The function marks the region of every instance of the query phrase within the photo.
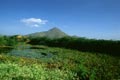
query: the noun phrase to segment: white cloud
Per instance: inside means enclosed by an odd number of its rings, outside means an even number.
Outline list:
[[[37,24],[35,24],[31,26],[35,27],[39,27],[39,25]]]
[[[21,23],[22,22],[29,26],[34,27],[40,27],[40,25],[45,24],[49,21],[45,20],[43,20],[39,18],[23,18],[25,19],[21,19]]]

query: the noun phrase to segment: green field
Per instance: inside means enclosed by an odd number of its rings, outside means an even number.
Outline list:
[[[95,53],[86,52],[82,52],[75,50],[66,49],[53,47],[41,46],[35,46],[23,44],[21,46],[20,44],[16,46],[15,45],[14,49],[4,52],[1,51],[0,58],[0,80],[119,80],[120,78],[120,57],[113,57],[105,54]]]

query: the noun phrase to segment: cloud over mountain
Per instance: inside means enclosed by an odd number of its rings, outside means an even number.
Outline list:
[[[45,24],[49,21],[46,20],[43,20],[39,18],[26,18],[19,20],[28,26],[35,27],[41,27],[39,26]]]

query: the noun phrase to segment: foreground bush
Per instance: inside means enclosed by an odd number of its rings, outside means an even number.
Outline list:
[[[70,80],[72,79],[74,74],[72,72],[68,71],[62,71],[58,69],[50,70],[46,68],[45,68],[41,65],[36,65],[36,64],[28,66],[24,66],[26,65],[22,66],[18,65],[19,64],[10,63],[4,64],[6,63],[1,63],[0,66],[0,80]]]

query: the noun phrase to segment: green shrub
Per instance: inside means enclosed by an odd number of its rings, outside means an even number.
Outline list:
[[[11,63],[1,63],[0,66],[0,79],[3,80],[72,80],[72,79],[74,75],[72,72],[65,70],[67,71],[62,71],[58,69],[50,70],[45,68],[41,65],[37,65],[35,64],[28,66],[21,66],[17,64]]]

